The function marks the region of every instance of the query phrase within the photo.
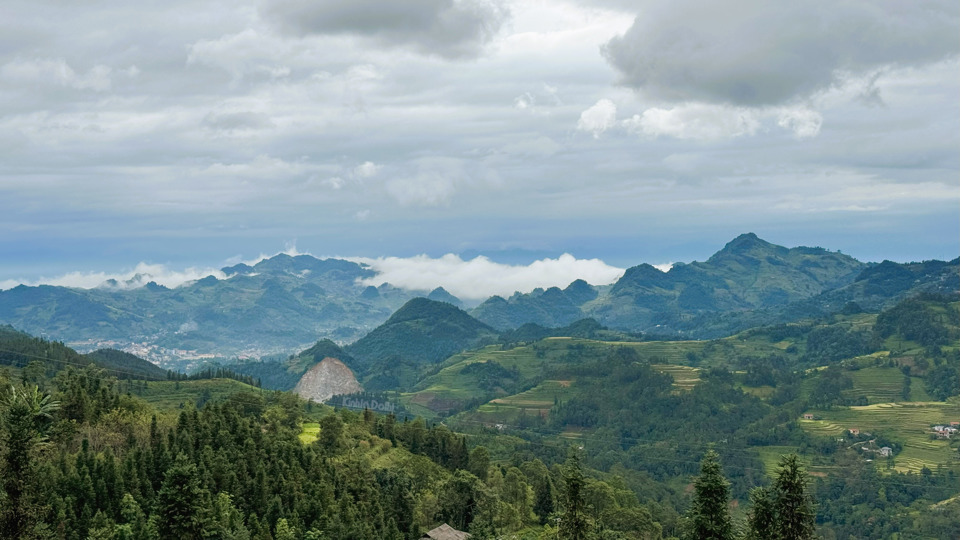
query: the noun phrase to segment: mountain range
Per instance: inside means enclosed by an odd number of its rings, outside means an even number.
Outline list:
[[[384,284],[378,287],[362,285],[361,280],[375,276],[374,270],[357,262],[280,254],[252,265],[240,264],[221,269],[226,279],[211,276],[171,289],[149,281],[139,288],[111,281],[91,290],[51,286],[21,286],[0,292],[0,324],[71,344],[81,350],[111,347],[130,351],[169,367],[183,367],[182,359],[200,362],[212,356],[261,356],[300,350],[324,337],[341,344],[357,342],[348,351],[362,361],[361,372],[384,359],[373,353],[390,330],[376,328],[389,321],[411,325],[398,310],[411,299],[423,296],[455,307],[463,304],[446,290],[411,291]],[[597,287],[578,279],[564,288],[554,287],[488,299],[468,312],[489,336],[530,323],[552,329],[589,317],[614,330],[714,338],[766,322],[782,322],[838,311],[851,302],[863,309],[877,310],[917,291],[950,292],[960,289],[960,259],[917,263],[865,263],[847,255],[817,247],[788,248],[772,244],[751,233],[738,236],[704,262],[677,263],[666,273],[646,263],[629,268],[615,284]],[[456,313],[450,313],[455,326],[477,330]],[[451,354],[438,344],[437,354]]]

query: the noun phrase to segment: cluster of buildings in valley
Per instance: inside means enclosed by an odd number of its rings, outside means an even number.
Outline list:
[[[146,341],[132,342],[124,341],[91,339],[65,343],[69,346],[82,353],[87,353],[95,350],[109,348],[129,353],[151,362],[165,369],[171,369],[177,371],[188,371],[192,369],[201,367],[205,362],[221,358],[227,358],[241,360],[255,359],[285,351],[272,350],[249,349],[219,353],[205,352],[200,352],[194,349],[166,348],[151,342],[148,337]]]

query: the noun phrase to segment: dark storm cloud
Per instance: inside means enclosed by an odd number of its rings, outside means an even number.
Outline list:
[[[371,38],[381,43],[409,47],[422,53],[448,58],[472,57],[478,55],[486,44],[497,34],[507,16],[507,11],[497,2],[486,0],[413,0],[400,2],[393,0],[356,0],[349,2],[318,2],[306,0],[272,0],[264,4],[262,11],[266,19],[276,24],[286,32],[300,36],[319,34],[349,34]]]
[[[881,68],[921,65],[955,56],[960,48],[956,33],[960,25],[960,4],[954,0],[880,1],[852,0],[817,0],[798,2],[772,2],[765,0],[738,0],[722,2],[707,0],[658,0],[645,3],[628,32],[611,40],[602,50],[608,61],[619,71],[621,83],[656,98],[674,101],[699,101],[750,106],[776,105],[807,97],[832,86],[844,77],[868,76]]]

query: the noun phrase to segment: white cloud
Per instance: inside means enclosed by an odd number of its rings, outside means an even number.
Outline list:
[[[370,161],[367,161],[355,167],[354,172],[355,177],[362,178],[370,178],[374,176],[378,173],[381,168],[381,166],[374,163]]]
[[[584,131],[592,134],[594,138],[598,138],[602,133],[616,124],[617,107],[610,99],[601,99],[594,105],[581,113],[577,127],[578,130]]]
[[[702,104],[686,104],[671,108],[651,108],[623,122],[626,131],[653,137],[667,136],[683,139],[710,140],[730,138],[754,134],[760,126],[759,115],[756,111],[750,109]]]
[[[341,177],[335,176],[322,181],[323,184],[328,186],[334,190],[340,190],[344,185],[344,181]]]
[[[778,125],[786,129],[792,130],[797,138],[808,138],[815,137],[819,134],[823,119],[822,115],[819,112],[803,108],[794,108],[790,109],[785,109],[779,114]]]
[[[167,287],[173,288],[211,275],[220,279],[228,278],[220,269],[191,267],[181,270],[174,270],[165,265],[140,262],[133,269],[112,273],[104,272],[72,272],[54,277],[41,277],[34,280],[27,280],[9,279],[0,281],[0,290],[5,290],[21,285],[35,286],[43,284],[48,285],[88,289],[92,288],[103,287],[110,289],[131,289],[141,287],[152,281]]]
[[[529,292],[538,287],[565,287],[579,278],[595,285],[606,285],[614,282],[623,275],[624,269],[611,266],[598,259],[578,259],[567,253],[555,259],[548,258],[535,261],[527,265],[511,265],[494,262],[482,255],[466,261],[451,253],[438,258],[423,255],[407,258],[389,257],[355,260],[368,264],[374,271],[378,272],[377,276],[361,281],[365,285],[378,286],[387,282],[400,288],[428,291],[440,286],[456,296],[466,299],[483,299],[493,295],[510,296],[514,291]]]

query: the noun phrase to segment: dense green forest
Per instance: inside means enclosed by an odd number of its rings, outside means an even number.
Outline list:
[[[957,440],[938,438],[931,426],[960,417],[960,340],[956,298],[929,295],[913,298],[875,315],[850,306],[829,318],[758,328],[719,341],[637,341],[587,320],[556,331],[530,327],[503,334],[497,342],[419,368],[411,392],[357,395],[400,400],[400,415],[382,415],[308,403],[287,392],[263,390],[251,375],[217,366],[189,376],[165,372],[153,379],[123,366],[123,354],[80,355],[67,347],[8,329],[0,336],[0,473],[0,536],[16,538],[109,539],[134,538],[415,538],[443,522],[481,538],[545,539],[730,538],[960,538],[960,483]],[[303,370],[321,356],[346,355],[331,342],[322,342],[285,363]]]

